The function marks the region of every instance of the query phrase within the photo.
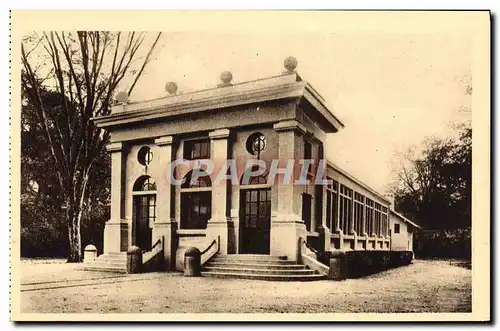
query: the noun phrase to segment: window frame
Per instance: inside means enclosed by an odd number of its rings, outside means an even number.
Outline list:
[[[353,190],[345,185],[340,183],[339,194],[339,206],[340,204],[339,210],[340,228],[343,234],[349,234],[351,227],[351,223],[353,220]]]
[[[180,202],[180,211],[181,215],[180,230],[202,230],[206,229],[208,220],[212,217],[212,199],[211,190],[200,190],[198,191],[181,191]],[[204,206],[207,210],[205,218],[200,212]],[[198,212],[194,212],[194,207],[197,207]],[[193,213],[197,215],[193,218]]]
[[[365,196],[357,192],[354,192],[354,231],[359,235],[364,235],[365,231],[364,226],[364,216],[365,210],[364,206],[365,202]]]
[[[369,237],[373,237],[375,235],[374,220],[374,203],[375,203],[372,199],[368,198],[366,198],[365,205],[366,229],[367,227],[366,232]]]
[[[206,175],[198,177],[198,181],[194,184],[191,183],[191,177],[194,169],[187,173],[184,177],[187,180],[181,185],[180,194],[180,230],[202,230],[206,229],[208,220],[212,217],[212,183],[209,175],[205,172]],[[198,209],[198,215],[194,219],[192,216],[193,201],[195,198]],[[201,207],[206,207],[208,216],[206,218],[201,218],[200,213]],[[199,186],[200,180],[205,182],[206,186]],[[203,198],[205,200],[203,204],[201,203]],[[201,226],[203,223],[204,227]]]
[[[150,176],[145,175],[139,177],[134,184],[132,190],[134,209],[134,217],[136,222],[140,222],[139,217],[142,221],[145,215],[148,220],[148,224],[149,228],[153,228],[156,221],[157,210],[156,183]],[[139,207],[141,209],[135,209]],[[152,207],[152,213],[150,212]],[[139,206],[136,205],[138,202]],[[147,187],[147,190],[144,188]]]
[[[339,186],[339,182],[327,176],[327,180],[332,184],[328,184],[326,188],[327,199],[326,222],[328,228],[332,231],[337,231],[337,222],[339,211],[339,192],[338,194]]]
[[[395,223],[394,226],[394,234],[399,234],[401,233],[400,229],[400,225],[399,223]]]
[[[198,138],[196,139],[192,139],[184,140],[183,145],[183,158],[186,160],[193,160],[210,159],[211,155],[211,142],[210,138]],[[198,156],[193,155],[195,150],[195,146],[200,145],[200,151]],[[206,152],[206,154],[203,154],[204,149]]]

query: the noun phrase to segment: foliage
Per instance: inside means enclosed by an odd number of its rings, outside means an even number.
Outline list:
[[[68,228],[64,218],[64,200],[55,173],[47,170],[54,169],[54,164],[49,152],[49,147],[38,114],[27,98],[23,98],[21,113],[21,250],[22,256],[36,257],[40,256],[53,257],[68,257]],[[96,160],[94,174],[90,188],[86,211],[82,216],[82,238],[90,238],[83,243],[89,242],[91,237],[96,237],[94,229],[97,224],[102,224],[108,217],[109,192],[110,176],[109,155],[103,154]],[[55,116],[62,98],[59,93],[42,89],[41,95],[50,112],[55,112],[50,116]],[[102,239],[97,238],[93,240],[98,246],[102,246]]]
[[[472,161],[472,129],[465,125],[458,128],[460,133],[458,139],[431,139],[426,141],[422,151],[418,154],[414,149],[405,154],[401,161],[398,179],[393,190],[395,198],[395,208],[409,218],[414,220],[425,229],[465,229],[471,227],[471,183]]]
[[[92,218],[94,213],[102,214],[102,206],[106,204],[109,197],[109,176],[106,172],[109,165],[105,147],[109,139],[108,134],[96,127],[92,120],[93,117],[109,114],[113,96],[119,84],[126,75],[136,76],[128,92],[129,96],[143,72],[159,39],[159,33],[141,64],[135,70],[135,64],[146,34],[131,33],[127,34],[95,31],[91,32],[80,31],[75,33],[53,32],[31,35],[24,39],[21,50],[22,60],[22,84],[24,129],[23,150],[23,187],[25,191],[35,183],[39,191],[32,200],[35,205],[24,204],[23,224],[33,224],[34,218],[48,217],[46,211],[36,212],[37,208],[45,208],[43,204],[47,199],[56,206],[53,214],[62,215],[62,219],[39,219],[38,227],[49,221],[47,229],[62,222],[66,225],[69,247],[68,262],[79,262],[82,258],[81,230],[82,220]]]
[[[471,231],[470,227],[465,229],[426,231],[415,233],[415,239],[419,244],[414,253],[420,257],[431,258],[457,258],[471,260]]]

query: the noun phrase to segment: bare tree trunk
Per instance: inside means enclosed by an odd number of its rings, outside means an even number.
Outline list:
[[[67,263],[77,262],[82,262],[81,236],[80,229],[80,220],[78,220],[78,216],[74,216],[71,220],[70,219],[68,224],[69,242],[69,253]]]
[[[75,206],[73,200],[72,202],[70,198],[66,198],[66,215],[68,227],[68,231],[69,247],[67,263],[76,262],[81,262],[82,260],[81,238],[80,227],[80,213],[75,213]]]
[[[69,245],[69,249],[68,262],[82,262],[83,258],[82,253],[81,230],[81,221],[83,217],[84,208],[86,208],[85,203],[86,197],[88,192],[87,189],[88,181],[89,177],[88,174],[90,171],[89,169],[84,176],[81,190],[78,199],[78,206],[73,201],[73,207],[68,209],[72,211],[68,215],[68,223]]]
[[[21,46],[21,51],[23,67],[22,86],[27,98],[36,111],[46,136],[47,144],[56,167],[56,172],[64,200],[69,241],[68,262],[82,262],[81,222],[84,212],[88,213],[89,204],[85,203],[93,189],[91,180],[89,189],[89,179],[96,175],[90,171],[96,159],[103,156],[105,140],[100,130],[91,122],[90,118],[109,114],[115,91],[124,77],[130,72],[135,78],[128,92],[129,96],[144,71],[161,36],[161,31],[157,36],[137,74],[133,66],[145,37],[143,33],[130,32],[123,41],[121,32],[114,34],[96,31],[88,32],[80,31],[76,33],[44,32],[42,36],[34,35],[35,40],[32,50],[25,52],[24,44],[32,44],[28,38]],[[28,58],[32,52],[40,43],[43,48],[42,53],[50,59],[45,66],[51,70],[46,78],[40,80],[38,69],[39,59],[32,60],[38,65],[33,67]],[[46,99],[52,93],[59,94],[61,98],[58,105],[61,109],[55,112],[51,103],[46,103]],[[101,69],[110,53],[112,61],[110,71]],[[55,82],[55,86],[44,84],[45,80]]]

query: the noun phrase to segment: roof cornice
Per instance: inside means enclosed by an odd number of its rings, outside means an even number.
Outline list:
[[[268,101],[291,98],[300,98],[304,93],[305,82],[297,82],[295,83],[260,89],[247,92],[240,92],[231,94],[188,101],[167,105],[160,105],[156,107],[150,108],[145,107],[137,110],[127,110],[109,115],[100,117],[96,117],[92,119],[98,127],[104,128],[112,126],[153,119],[166,118],[173,116],[211,110]]]
[[[137,122],[166,118],[193,113],[239,106],[270,101],[289,99],[304,99],[315,109],[333,130],[328,132],[334,132],[345,126],[333,114],[328,108],[323,98],[309,83],[301,80],[297,73],[289,73],[281,75],[222,87],[203,90],[146,101],[121,104],[114,107],[110,115],[92,118],[98,127],[107,128]]]
[[[304,94],[304,97],[315,109],[319,111],[321,115],[327,119],[333,125],[337,131],[340,129],[345,127],[343,123],[335,116],[333,114],[326,104],[324,99],[316,91],[309,83],[306,83]]]
[[[380,193],[375,190],[352,175],[345,170],[336,165],[330,161],[327,160],[327,165],[333,169],[340,173],[349,179],[362,187],[382,200],[390,204],[391,202],[385,197]]]

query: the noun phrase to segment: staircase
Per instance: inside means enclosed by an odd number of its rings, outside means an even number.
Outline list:
[[[92,271],[112,272],[121,273],[126,273],[127,253],[125,252],[111,252],[99,256],[96,260],[92,261],[93,262],[84,263],[83,270]]]
[[[233,254],[231,255],[216,255],[203,266],[202,275],[223,278],[236,278],[275,281],[310,281],[327,279],[326,275],[323,275],[315,271],[310,269],[306,266],[289,260],[285,257],[281,256],[257,255],[243,254]]]

